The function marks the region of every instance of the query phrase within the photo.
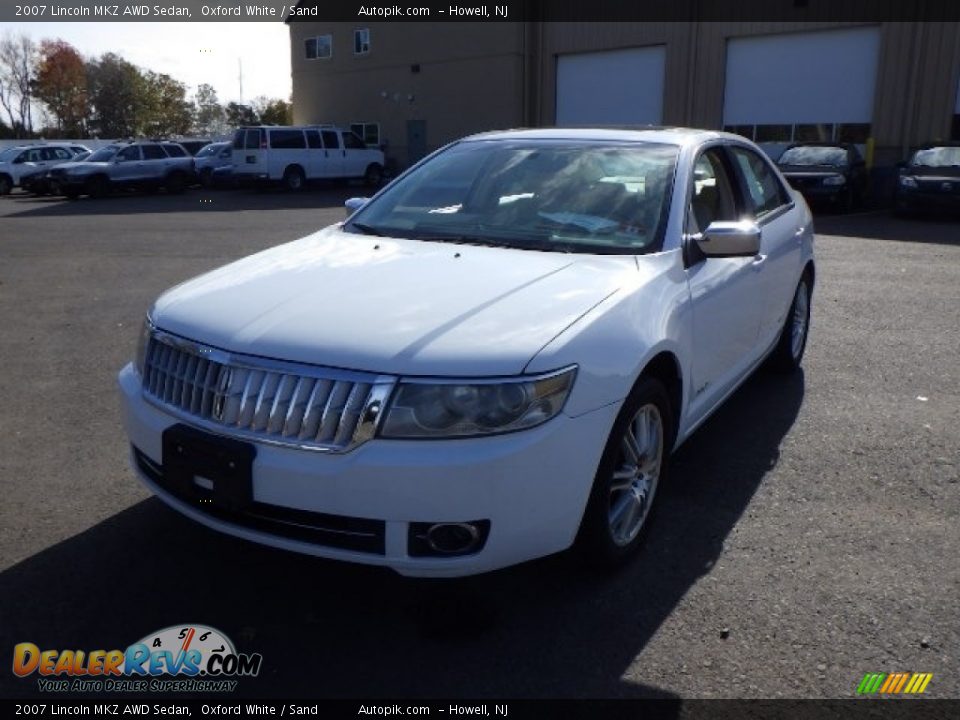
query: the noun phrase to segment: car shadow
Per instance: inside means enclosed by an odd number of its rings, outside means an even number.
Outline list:
[[[817,235],[825,235],[874,239],[879,240],[931,244],[960,245],[960,233],[958,233],[958,223],[960,216],[941,213],[933,213],[908,217],[900,217],[887,210],[862,213],[854,213],[846,215],[816,215],[814,219],[815,231]]]
[[[250,189],[211,189],[191,188],[180,194],[168,194],[162,191],[151,193],[132,191],[120,191],[102,198],[95,199],[84,196],[72,201],[61,197],[37,196],[20,193],[0,198],[0,212],[7,217],[27,218],[32,217],[70,217],[83,216],[153,214],[176,212],[229,212],[245,210],[306,209],[317,207],[342,207],[346,198],[371,195],[376,191],[361,184],[337,185],[330,183],[318,183],[298,192],[288,192],[278,188]]]
[[[44,649],[122,649],[156,630],[182,623],[209,624],[230,636],[240,652],[261,652],[264,662],[260,676],[241,680],[236,696],[285,697],[523,698],[528,697],[627,698],[677,698],[644,678],[643,649],[688,592],[713,569],[724,550],[724,541],[744,513],[758,487],[778,461],[781,443],[796,419],[805,394],[802,371],[785,378],[762,371],[749,380],[675,455],[671,482],[664,487],[656,520],[642,555],[614,575],[585,569],[570,552],[479,577],[443,581],[408,579],[386,571],[331,562],[265,548],[207,530],[149,498],[76,535],[0,573],[0,649],[29,640]],[[36,676],[20,680],[8,672],[0,674],[0,697],[37,695]],[[694,630],[723,642],[712,625]],[[699,658],[689,657],[691,674],[699,667]],[[688,671],[680,665],[669,676]],[[625,679],[628,670],[640,678]]]

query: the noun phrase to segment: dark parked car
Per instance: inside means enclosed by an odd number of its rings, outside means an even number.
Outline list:
[[[179,139],[174,141],[183,146],[188,151],[191,156],[196,156],[201,150],[212,142],[210,139]]]
[[[71,159],[59,164],[45,167],[36,172],[29,175],[25,175],[21,177],[21,188],[25,191],[37,195],[48,195],[53,193],[55,189],[50,180],[52,171],[57,168],[68,167],[71,163],[80,162],[84,160],[91,155],[90,150],[80,152]]]
[[[803,194],[811,205],[827,203],[834,209],[845,212],[862,203],[866,192],[867,174],[864,160],[855,145],[839,143],[803,143],[789,146],[776,162],[782,173],[791,185]]]
[[[956,211],[960,210],[960,143],[939,143],[925,146],[916,150],[907,162],[900,164],[900,174],[898,178],[894,204],[895,211],[900,215],[925,210],[939,210]]]

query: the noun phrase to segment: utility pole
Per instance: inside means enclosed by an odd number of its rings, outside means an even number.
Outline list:
[[[243,95],[243,87],[242,64],[242,58],[238,58],[238,67],[239,75],[238,73],[239,89],[239,94],[240,104],[243,104],[244,100]]]

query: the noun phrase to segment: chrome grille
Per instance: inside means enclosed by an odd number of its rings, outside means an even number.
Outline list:
[[[373,437],[380,415],[395,381],[392,377],[350,372],[263,359],[230,353],[153,330],[146,352],[143,376],[143,393],[148,400],[170,412],[184,417],[190,422],[217,432],[264,442],[324,451],[346,451]]]

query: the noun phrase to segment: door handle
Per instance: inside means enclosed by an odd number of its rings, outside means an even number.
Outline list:
[[[767,258],[767,254],[757,254],[753,259],[751,265],[753,269],[760,269]]]

